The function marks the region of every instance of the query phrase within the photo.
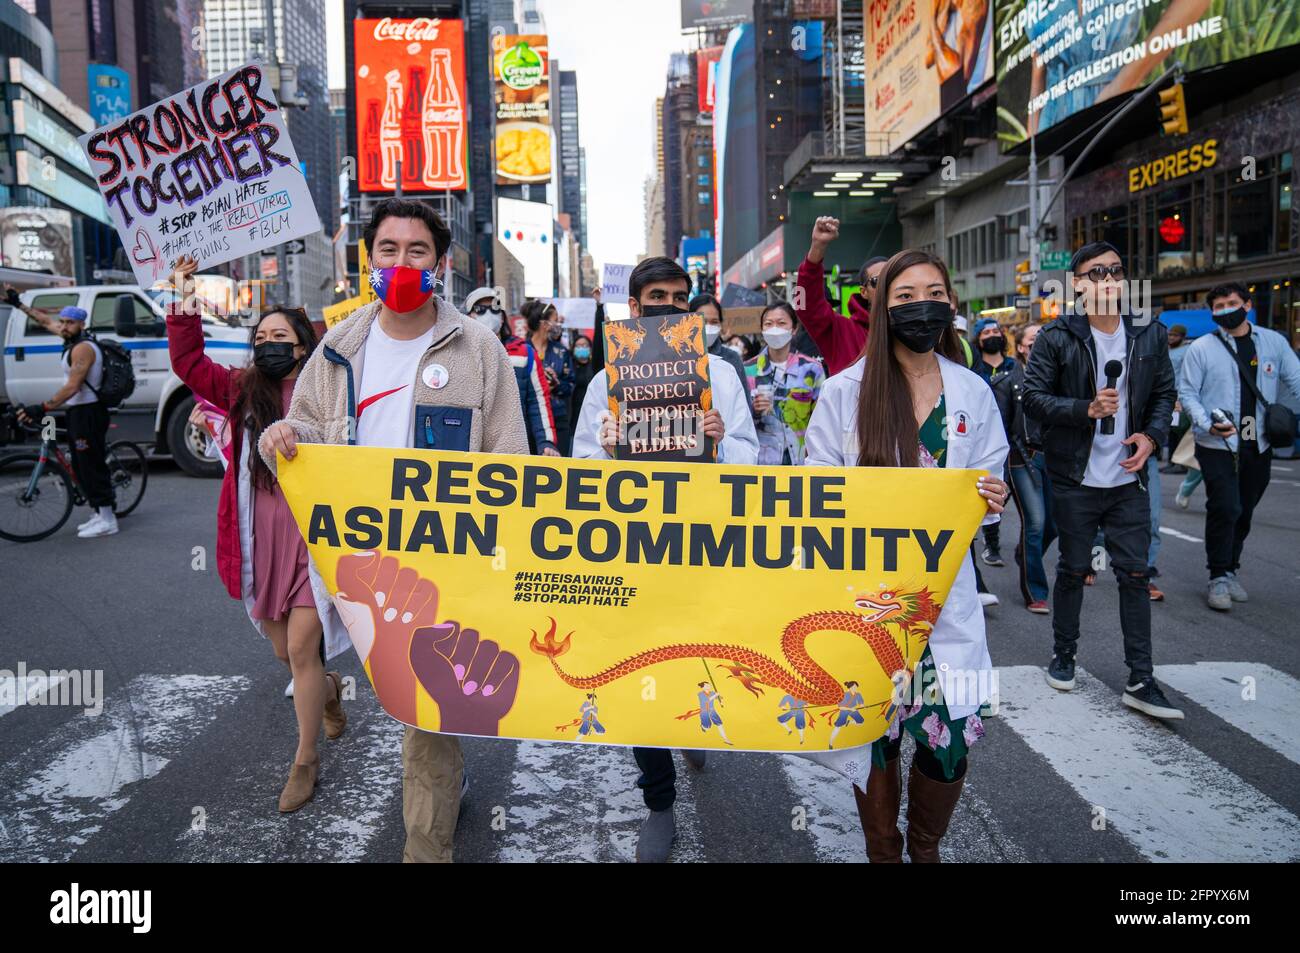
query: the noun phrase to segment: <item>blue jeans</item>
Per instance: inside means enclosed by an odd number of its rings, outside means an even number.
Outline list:
[[[1051,510],[1051,487],[1045,468],[1043,455],[1039,452],[1026,465],[1010,467],[1012,489],[1021,519],[1021,544],[1018,548],[1021,591],[1027,605],[1036,601],[1046,601],[1049,593],[1047,578],[1043,562],[1043,553],[1057,536]]]

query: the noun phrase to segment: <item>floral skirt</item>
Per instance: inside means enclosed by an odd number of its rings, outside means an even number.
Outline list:
[[[930,649],[927,645],[913,678],[914,692],[906,706],[894,718],[885,736],[872,744],[872,766],[881,769],[885,767],[887,749],[897,747],[903,732],[910,734],[918,744],[932,753],[942,766],[946,777],[953,778],[956,767],[985,732],[979,712],[960,718],[951,718],[943,698]]]

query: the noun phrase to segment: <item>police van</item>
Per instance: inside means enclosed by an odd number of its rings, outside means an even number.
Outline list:
[[[134,392],[113,415],[114,430],[111,439],[127,439],[154,444],[157,452],[171,455],[182,469],[194,476],[220,476],[222,464],[206,456],[206,433],[188,422],[195,398],[171,369],[166,336],[165,313],[166,296],[157,292],[151,295],[135,285],[87,285],[26,290],[19,295],[23,304],[55,316],[66,306],[82,307],[88,315],[87,329],[101,339],[117,341],[131,353],[135,382]],[[61,359],[63,344],[59,337],[0,298],[0,332],[5,346],[0,379],[0,416],[6,417],[13,407],[47,400],[63,385],[64,375]],[[217,363],[238,368],[247,364],[251,357],[248,329],[218,318],[213,310],[204,307],[202,321],[206,353]],[[0,443],[24,439],[22,434],[4,433],[5,425],[0,423]]]

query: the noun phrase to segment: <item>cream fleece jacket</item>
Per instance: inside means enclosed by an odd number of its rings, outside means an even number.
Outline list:
[[[516,377],[506,353],[497,337],[477,322],[463,316],[443,299],[437,298],[438,315],[432,342],[420,361],[410,405],[468,408],[472,413],[469,451],[527,455],[528,447]],[[362,376],[362,362],[366,340],[382,306],[377,300],[361,308],[329,330],[300,373],[285,421],[292,427],[299,443],[355,444],[355,407]],[[435,362],[447,370],[447,384],[436,391],[424,382],[424,369]],[[277,460],[262,453],[269,468],[275,473]]]

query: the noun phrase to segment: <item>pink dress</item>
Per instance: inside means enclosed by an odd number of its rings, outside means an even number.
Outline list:
[[[291,608],[302,606],[315,609],[316,605],[309,577],[307,548],[281,489],[277,483],[268,490],[254,487],[253,512],[253,579],[254,601],[251,617],[260,621],[280,621],[286,619]],[[282,407],[288,409],[295,381],[284,380],[282,384]]]

